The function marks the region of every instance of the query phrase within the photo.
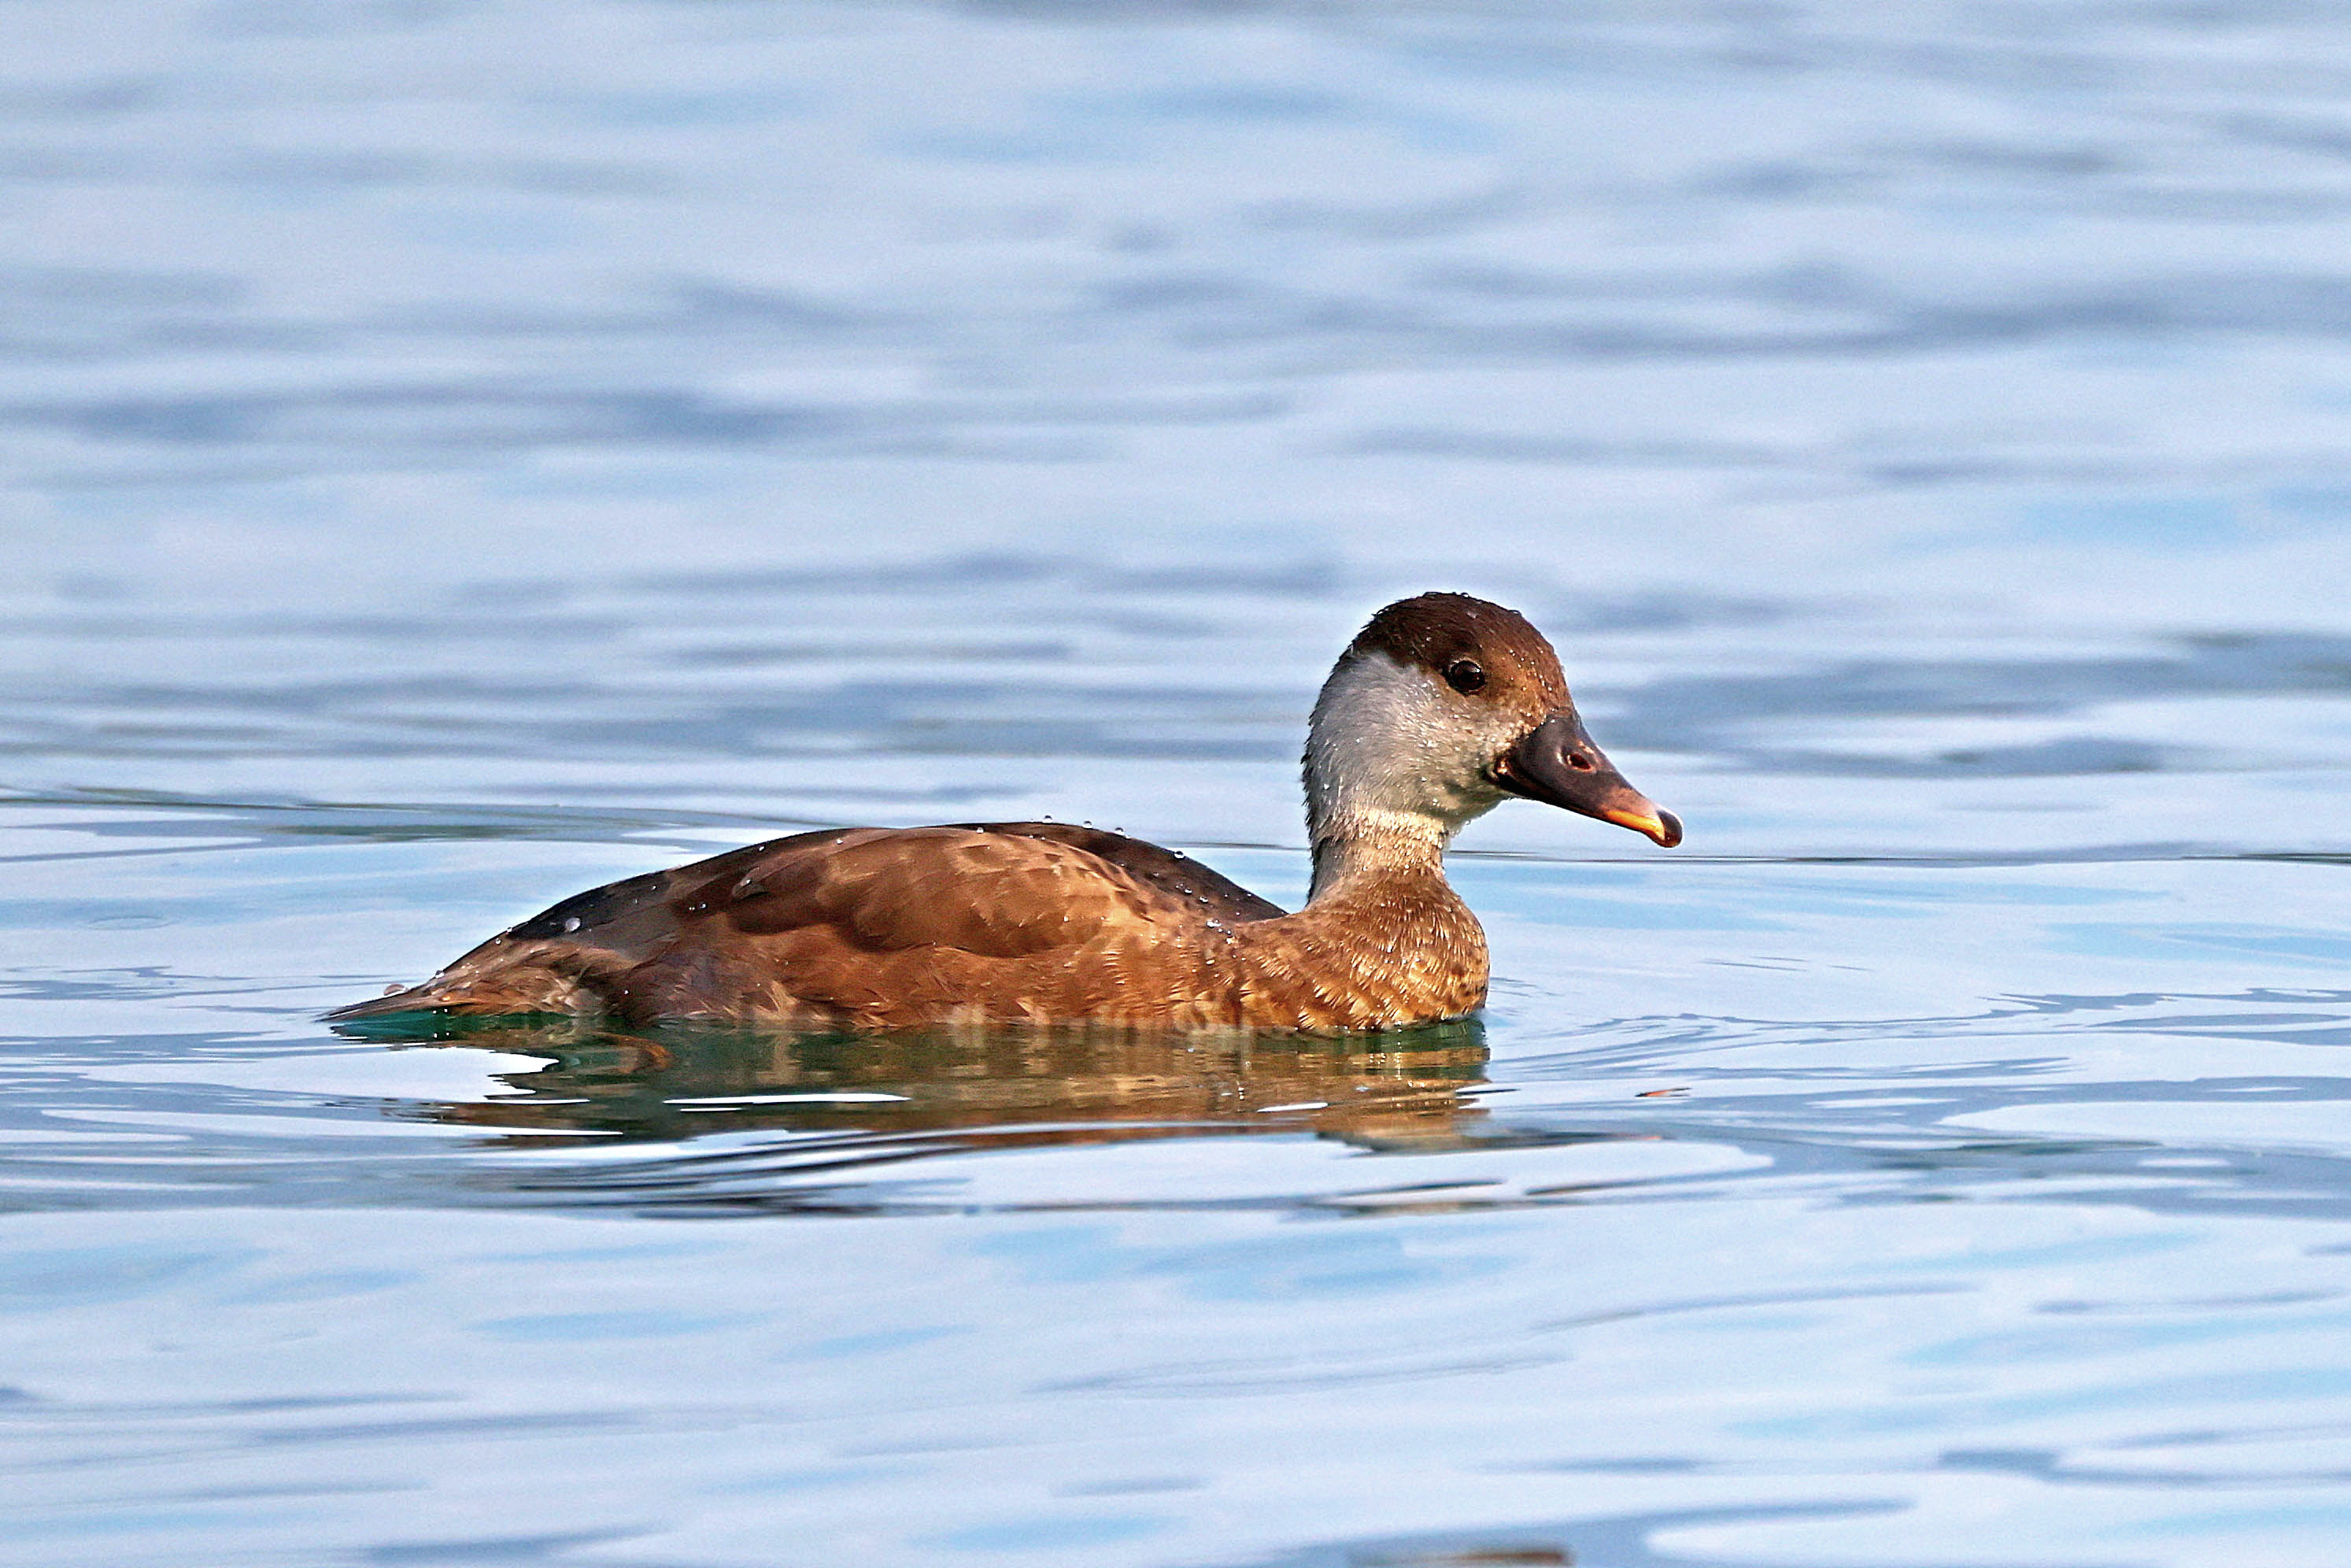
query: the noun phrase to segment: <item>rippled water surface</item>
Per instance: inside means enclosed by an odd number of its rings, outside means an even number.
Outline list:
[[[1339,1567],[1512,1563],[1606,1568],[2335,1568],[2351,1558],[2351,19],[2322,5],[756,4],[581,0],[21,0],[0,25],[0,1557],[13,1564]],[[1493,937],[1496,993],[1482,1021],[1380,1039],[1189,1042],[1062,1035],[790,1039],[697,1029],[330,1032],[316,1019],[577,889],[807,825],[1058,816],[1179,844],[1280,901],[1303,892],[1294,758],[1314,685],[1372,607],[1431,586],[1491,594],[1552,632],[1600,741],[1690,829],[1681,851],[1520,804],[1464,835],[1455,873]]]

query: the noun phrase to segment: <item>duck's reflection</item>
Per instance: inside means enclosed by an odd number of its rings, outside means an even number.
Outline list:
[[[552,1058],[541,1070],[499,1075],[515,1092],[483,1102],[435,1105],[427,1113],[435,1121],[528,1133],[543,1148],[550,1133],[657,1141],[756,1130],[884,1136],[988,1129],[990,1145],[1091,1142],[1207,1134],[1306,1131],[1374,1147],[1430,1147],[1459,1143],[1483,1114],[1475,1099],[1489,1058],[1481,1023],[1468,1020],[1373,1035],[1315,1037],[1280,1034],[1170,1035],[1043,1029],[799,1035],[680,1026],[619,1031],[582,1024],[387,1019],[342,1029],[388,1044],[452,1043]]]

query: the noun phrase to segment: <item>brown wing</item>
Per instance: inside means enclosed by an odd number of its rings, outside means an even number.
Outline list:
[[[429,1009],[479,1012],[618,1010],[637,1016],[790,1016],[868,1021],[986,1003],[988,986],[1011,980],[1005,965],[1092,945],[1142,946],[1206,918],[1238,924],[1280,915],[1280,910],[1187,858],[1118,835],[1050,822],[898,830],[839,830],[795,836],[583,893],[485,943],[421,987],[340,1010],[335,1019]]]
[[[1207,916],[1233,924],[1279,917],[1286,913],[1278,905],[1252,893],[1192,858],[1144,841],[1090,828],[1055,822],[966,823],[968,831],[1017,835],[1065,844],[1087,852],[1148,885],[1185,900]]]
[[[1181,974],[1209,929],[1199,904],[1142,880],[1086,849],[1051,838],[980,827],[852,831],[823,843],[788,842],[748,862],[730,864],[682,891],[674,904],[684,930],[664,951],[630,972],[608,995],[611,1010],[637,1019],[701,1017],[806,1026],[889,1027],[965,1017],[1042,1019],[1094,1016],[1109,1002],[1158,1011],[1155,997]]]
[[[1182,902],[1076,846],[1023,835],[971,828],[938,827],[904,830],[857,830],[823,843],[786,841],[745,866],[712,866],[714,874],[684,891],[677,908],[687,922],[710,921],[747,935],[762,936],[821,925],[850,945],[875,953],[935,946],[985,957],[1018,957],[1087,940],[1103,927],[1177,915]]]

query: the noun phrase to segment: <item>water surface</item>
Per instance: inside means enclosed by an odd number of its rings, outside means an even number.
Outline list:
[[[2339,1565],[2351,1523],[2351,944],[2344,921],[2351,751],[2351,26],[2330,6],[1122,5],[33,0],[0,18],[0,1557],[47,1564],[1050,1564],[1280,1568],[1487,1563],[1868,1568]],[[1480,1022],[1361,1041],[914,1034],[885,1040],[560,1027],[331,1032],[316,1019],[582,887],[811,825],[1057,816],[1176,843],[1284,903],[1303,894],[1294,760],[1307,704],[1335,651],[1379,602],[1435,586],[1500,598],[1553,633],[1598,739],[1690,829],[1681,851],[1520,804],[1472,828],[1454,867],[1496,950],[1495,1001]]]

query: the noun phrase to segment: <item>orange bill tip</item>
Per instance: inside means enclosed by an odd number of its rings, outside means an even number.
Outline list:
[[[1673,847],[1682,841],[1682,829],[1679,821],[1669,812],[1658,811],[1653,815],[1609,808],[1600,813],[1603,819],[1612,823],[1641,832],[1663,847]]]

